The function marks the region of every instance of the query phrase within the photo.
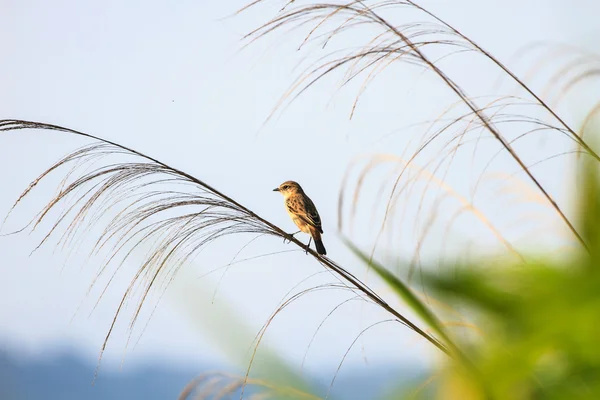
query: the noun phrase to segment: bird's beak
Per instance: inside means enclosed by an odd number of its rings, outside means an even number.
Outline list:
[[[275,191],[279,192],[281,190],[279,188],[276,188],[272,190]]]

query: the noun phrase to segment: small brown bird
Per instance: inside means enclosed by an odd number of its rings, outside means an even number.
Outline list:
[[[311,200],[304,192],[300,185],[293,181],[286,181],[273,191],[279,191],[284,196],[284,200],[287,211],[293,221],[302,232],[309,234],[314,241],[317,253],[322,255],[326,255],[326,250],[321,239],[321,234],[323,233],[320,216],[314,204]],[[308,246],[310,246],[310,239]]]

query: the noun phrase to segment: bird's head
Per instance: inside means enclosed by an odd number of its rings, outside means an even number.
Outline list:
[[[277,191],[284,195],[284,197],[287,197],[293,194],[298,193],[303,193],[302,189],[298,183],[293,181],[286,181],[273,190],[273,191]]]

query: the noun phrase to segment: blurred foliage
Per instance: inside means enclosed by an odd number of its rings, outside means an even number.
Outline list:
[[[410,394],[415,398],[458,399],[600,399],[600,393],[600,286],[600,180],[595,165],[580,169],[581,189],[577,195],[579,229],[586,241],[589,250],[565,255],[561,260],[544,258],[510,265],[501,265],[494,259],[482,260],[476,265],[455,266],[440,276],[427,275],[426,285],[433,290],[437,298],[474,321],[479,329],[477,333],[463,329],[459,334],[449,335],[466,359],[455,357],[425,384]],[[395,285],[378,267],[373,269],[389,284]]]

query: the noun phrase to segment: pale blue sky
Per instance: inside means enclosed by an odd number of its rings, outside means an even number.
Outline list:
[[[273,187],[290,178],[299,181],[317,205],[322,216],[328,255],[365,277],[364,272],[345,248],[336,232],[338,192],[346,169],[355,157],[380,151],[400,155],[409,139],[406,135],[386,137],[390,131],[433,118],[455,100],[431,75],[399,67],[381,77],[361,101],[354,120],[347,120],[356,87],[335,92],[340,75],[314,87],[264,127],[262,123],[301,70],[295,67],[307,53],[296,52],[301,36],[278,33],[240,52],[242,35],[268,19],[280,8],[275,4],[223,20],[247,1],[105,1],[94,5],[79,1],[3,0],[0,6],[0,46],[4,60],[0,65],[0,118],[30,119],[68,126],[127,145],[201,178],[285,229],[293,228]],[[225,264],[246,241],[233,240],[215,244],[191,265],[160,304],[137,348],[127,352],[126,366],[149,357],[189,363],[222,357],[213,345],[216,333],[205,333],[198,325],[214,324],[220,302],[238,305],[254,334],[291,286],[319,268],[300,252],[238,264],[224,276],[213,306],[210,301],[220,275],[196,279],[207,271]],[[86,300],[81,312],[71,321],[93,275],[85,258],[74,256],[62,271],[63,254],[47,249],[28,257],[39,235],[0,238],[2,256],[0,294],[0,345],[33,356],[52,354],[58,346],[69,346],[95,360],[119,295],[117,286],[91,317],[86,317],[94,301]],[[540,1],[422,1],[423,5],[436,12],[518,71],[526,71],[535,59],[513,60],[516,49],[539,40],[571,43],[596,51],[598,4],[594,2]],[[31,179],[62,154],[82,143],[65,134],[37,132],[4,133],[0,138],[0,215],[4,213]],[[281,317],[267,337],[269,346],[281,350],[298,365],[314,329],[330,308],[343,298],[330,293],[309,298]],[[368,321],[380,320],[384,314],[350,306],[342,310],[314,344],[312,363],[335,367],[347,347]],[[400,327],[381,327],[365,338],[365,353],[374,361],[421,356],[429,349]],[[452,72],[469,82],[474,95],[490,94],[497,73],[486,64],[448,64]],[[109,367],[121,360],[127,335],[121,328],[104,356]],[[247,256],[292,248],[274,239],[265,239],[248,249]],[[489,231],[463,223],[452,241],[460,246],[462,230],[482,229],[481,242],[498,249]],[[565,164],[553,164],[545,174],[550,186],[559,190],[567,175],[555,175]],[[187,299],[176,293],[191,283],[203,293]],[[474,182],[455,174],[448,183],[467,188]],[[31,202],[14,216],[22,221],[36,210]],[[365,214],[355,229],[372,234]],[[566,119],[577,122],[577,113],[565,106]],[[536,155],[537,141],[524,150]],[[358,350],[348,362],[362,362]],[[49,185],[39,193],[52,194],[54,189]],[[401,228],[410,232],[412,223]],[[422,128],[409,130],[414,136]],[[461,165],[469,169],[469,158]],[[358,322],[356,312],[365,313]],[[559,142],[550,149],[561,150]]]

